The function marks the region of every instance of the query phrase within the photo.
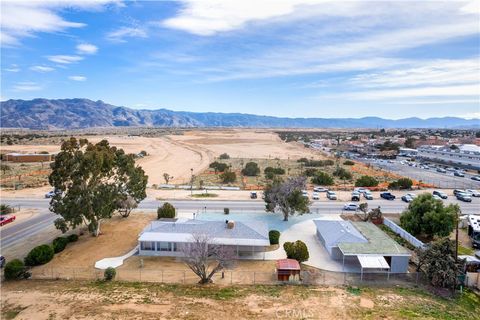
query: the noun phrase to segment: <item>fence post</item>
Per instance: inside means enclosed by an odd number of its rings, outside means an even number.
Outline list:
[[[233,271],[230,271],[230,276],[231,274],[230,281],[231,286],[233,283]]]
[[[73,268],[73,280],[76,280],[75,273],[75,268]]]
[[[142,277],[141,276],[142,272],[140,267],[139,272],[139,281],[141,281]]]
[[[253,275],[253,284],[255,284],[255,273],[257,272],[254,272]]]
[[[420,272],[416,272],[416,285],[418,285],[419,273]]]
[[[54,280],[54,274],[53,267],[51,267],[51,279]]]
[[[183,282],[185,285],[186,279],[186,271],[184,271],[183,274]]]
[[[164,272],[162,269],[161,276],[161,281],[163,284],[164,280]]]

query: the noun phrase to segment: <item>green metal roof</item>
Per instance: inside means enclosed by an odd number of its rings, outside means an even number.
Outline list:
[[[338,246],[344,255],[373,254],[377,254],[386,256],[393,255],[410,255],[410,252],[391,238],[380,229],[372,223],[368,222],[353,222],[353,224],[358,231],[369,241],[365,243],[340,243]]]

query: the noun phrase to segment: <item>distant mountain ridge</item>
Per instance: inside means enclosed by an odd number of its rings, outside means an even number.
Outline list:
[[[404,119],[393,120],[376,117],[352,118],[289,118],[236,113],[193,112],[175,111],[165,109],[149,110],[138,110],[120,106],[116,106],[99,101],[94,101],[87,99],[38,99],[29,100],[11,100],[0,102],[0,127],[5,128],[54,129],[77,129],[99,127],[139,126],[146,127],[238,127],[279,128],[469,128],[480,128],[480,120],[451,117],[422,119],[413,117]]]

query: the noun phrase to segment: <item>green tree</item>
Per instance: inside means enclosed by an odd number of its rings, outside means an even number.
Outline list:
[[[279,244],[280,234],[281,233],[277,230],[270,230],[269,233],[269,240],[271,245],[278,244]]]
[[[373,187],[378,186],[378,180],[377,180],[373,177],[365,175],[362,176],[356,180],[355,185],[357,187]]]
[[[308,260],[309,258],[309,254],[308,249],[305,243],[300,240],[298,240],[294,242],[285,242],[283,246],[288,258],[297,260],[300,263]]]
[[[125,199],[130,196],[138,203],[146,197],[145,191],[148,178],[141,167],[135,165],[134,157],[125,153],[122,149],[118,149],[109,145],[108,141],[103,140],[96,144],[89,143],[86,139],[77,140],[73,137],[63,143],[60,151],[51,165],[52,171],[49,177],[50,184],[58,191],[53,197],[50,203],[50,210],[61,217],[55,221],[55,226],[63,232],[85,223],[94,237],[100,234],[100,224],[103,219],[111,218],[112,214],[118,209],[118,200]]]
[[[220,159],[230,159],[230,156],[226,153],[224,153],[220,155],[219,158]]]
[[[333,175],[338,177],[339,179],[344,180],[348,180],[352,179],[352,174],[347,170],[343,168],[339,167],[333,173]]]
[[[354,162],[350,160],[346,160],[343,164],[349,166],[353,166],[355,163]]]
[[[416,139],[412,137],[409,137],[405,140],[404,145],[407,148],[415,148]]]
[[[309,202],[308,198],[303,196],[302,191],[305,187],[306,183],[306,179],[303,177],[298,177],[294,178],[291,178],[284,182],[277,180],[267,186],[264,191],[266,206],[266,210],[273,213],[277,208],[283,213],[284,221],[288,221],[288,217],[296,212],[303,213],[309,212]]]
[[[442,201],[434,199],[432,195],[427,193],[425,193],[420,195],[412,201],[400,217],[401,226],[407,231],[416,236],[420,235],[431,238],[435,236],[446,237],[453,231],[458,214],[460,214],[460,209],[458,205],[451,204],[445,207]]]
[[[227,170],[220,175],[220,179],[221,179],[223,183],[232,183],[236,181],[236,173],[232,171],[228,170]]]
[[[228,165],[227,164],[216,161],[210,164],[209,167],[214,169],[215,171],[215,173],[220,172],[224,172],[228,167]]]
[[[168,202],[165,202],[162,206],[157,209],[157,219],[166,218],[175,218],[176,212],[176,211],[175,207]]]
[[[257,163],[253,162],[248,162],[242,170],[242,174],[246,176],[257,176],[260,172],[260,168],[259,168]]]
[[[18,259],[14,259],[10,261],[5,265],[4,274],[4,276],[6,280],[14,280],[24,278],[24,277],[26,270],[24,263],[20,260]]]
[[[11,169],[12,168],[8,165],[4,164],[0,164],[0,169],[3,173],[5,176],[6,172],[6,171],[10,171]]]
[[[334,180],[332,176],[331,176],[327,173],[322,171],[318,171],[313,177],[311,180],[314,184],[325,186],[329,186],[334,184]]]
[[[45,264],[52,260],[54,256],[54,251],[52,247],[48,245],[41,245],[32,249],[25,258],[24,261],[25,261],[25,265],[30,266],[36,266]]]
[[[449,287],[454,288],[457,283],[457,277],[462,274],[465,261],[461,259],[457,261],[455,255],[455,242],[446,237],[430,243],[425,249],[417,249],[416,253],[419,261],[417,271],[422,271],[430,281],[433,286],[438,287]]]
[[[401,178],[389,184],[389,186],[390,189],[398,189],[402,190],[407,189],[411,189],[413,182],[411,179],[407,178]]]
[[[167,173],[163,173],[163,177],[165,181],[165,182],[167,185],[172,177]]]

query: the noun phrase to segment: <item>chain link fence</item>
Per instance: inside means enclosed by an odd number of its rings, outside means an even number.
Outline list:
[[[367,285],[392,286],[395,285],[425,285],[429,282],[422,273],[387,273],[383,272],[371,273],[347,273],[308,269],[301,271],[300,276],[291,276],[291,280],[287,282],[288,283],[324,286],[332,286],[344,285],[348,286]],[[140,268],[132,269],[118,268],[116,272],[115,280],[131,282],[147,282],[177,284],[198,284],[199,278],[191,270],[163,270]],[[277,280],[277,274],[273,272],[239,271],[234,270],[225,270],[214,275],[212,279],[214,283],[222,285],[253,285],[262,284],[271,285],[282,284],[286,282]],[[46,268],[32,268],[32,279],[63,280],[100,280],[104,278],[103,270],[92,268]]]

